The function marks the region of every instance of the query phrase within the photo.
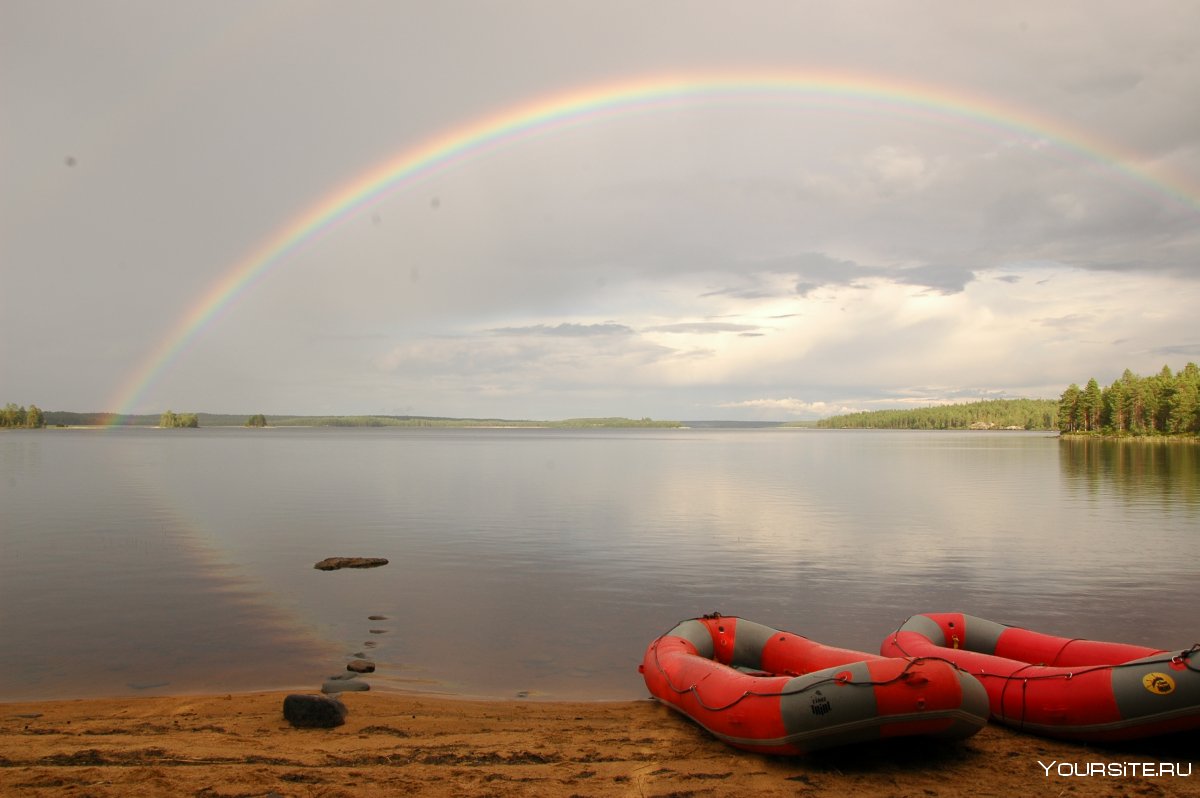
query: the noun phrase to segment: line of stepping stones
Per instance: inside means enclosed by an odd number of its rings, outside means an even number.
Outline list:
[[[327,728],[343,725],[347,711],[345,705],[340,701],[339,694],[343,692],[369,691],[371,685],[357,677],[375,672],[375,664],[364,651],[351,653],[345,672],[333,675],[326,679],[321,686],[322,695],[308,694],[292,694],[285,697],[283,708],[284,717],[295,727],[310,727]],[[367,620],[374,621],[389,620],[385,615],[370,615]],[[375,635],[386,634],[388,630],[373,628],[368,631]],[[366,641],[363,648],[374,648],[377,644],[373,641]]]
[[[291,694],[285,697],[283,708],[284,717],[295,727],[327,727],[343,725],[347,710],[338,697],[341,692],[370,690],[370,685],[356,677],[375,671],[375,663],[368,658],[366,652],[353,653],[346,667],[346,672],[334,675],[325,680],[321,687],[322,695],[302,694]],[[374,568],[389,564],[387,559],[378,557],[330,557],[316,563],[313,568],[323,571],[339,570],[343,568]],[[374,621],[389,620],[384,615],[370,615],[367,620]],[[374,635],[385,634],[388,630],[372,628],[368,631]],[[363,643],[364,648],[373,648],[377,645],[372,640]]]
[[[357,678],[361,674],[371,673],[375,671],[375,665],[364,651],[354,652],[346,666],[346,672],[329,677],[323,684],[321,690],[325,694],[353,691],[365,691],[371,689],[369,684]],[[367,620],[374,621],[388,620],[386,616],[380,615],[370,615]],[[375,635],[386,634],[387,630],[373,628],[368,631]],[[362,645],[366,648],[375,648],[375,641],[367,641]]]

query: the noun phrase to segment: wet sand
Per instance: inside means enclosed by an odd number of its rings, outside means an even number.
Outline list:
[[[793,758],[770,757],[737,751],[719,742],[681,716],[653,701],[587,702],[486,701],[381,692],[344,695],[349,714],[344,726],[327,730],[292,728],[282,717],[283,692],[234,695],[130,698],[0,704],[0,796],[195,796],[199,798],[398,795],[584,796],[913,796],[1200,796],[1200,776],[1143,775],[1126,765],[1124,775],[1065,776],[1058,771],[1134,762],[1199,770],[1200,734],[1107,748],[1042,739],[990,725],[972,739],[958,743],[900,740]]]

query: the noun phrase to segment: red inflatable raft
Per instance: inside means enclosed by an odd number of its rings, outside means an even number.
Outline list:
[[[805,638],[742,619],[717,615],[684,621],[651,643],[639,668],[653,697],[686,715],[725,743],[744,749],[771,754],[802,754],[823,748],[898,736],[927,735],[962,739],[978,732],[987,722],[987,696],[977,680],[942,661],[890,658],[821,645]]]
[[[1133,645],[1056,637],[963,614],[941,613],[911,616],[881,647],[881,653],[891,656],[939,657],[969,671],[982,682],[989,696],[992,718],[1001,723],[1044,736],[1083,741],[1120,741],[1200,728],[1200,646],[1173,652]]]

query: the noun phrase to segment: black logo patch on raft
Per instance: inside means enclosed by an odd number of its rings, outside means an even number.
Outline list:
[[[832,707],[828,699],[818,690],[813,697],[811,703],[811,710],[814,715],[823,716],[831,711]]]

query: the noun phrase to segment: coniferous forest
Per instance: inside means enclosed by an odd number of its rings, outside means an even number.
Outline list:
[[[1128,369],[1108,387],[1102,389],[1094,377],[1082,388],[1072,383],[1057,401],[1032,399],[998,400],[909,409],[882,410],[831,417],[818,421],[815,426],[824,428],[897,429],[1057,429],[1067,434],[1194,436],[1200,434],[1200,367],[1190,361],[1182,370],[1173,373],[1167,365],[1154,376],[1140,377]]]
[[[1101,388],[1093,377],[1082,389],[1074,382],[1064,391],[1059,402],[1058,419],[1059,429],[1065,433],[1087,433],[1147,435],[1161,434],[1194,435],[1200,433],[1200,368],[1190,361],[1182,370],[1174,373],[1165,364],[1159,373],[1149,377],[1136,376],[1128,369],[1108,387]]]

